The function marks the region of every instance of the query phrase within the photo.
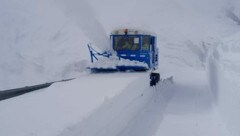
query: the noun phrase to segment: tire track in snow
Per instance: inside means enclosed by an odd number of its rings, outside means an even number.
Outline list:
[[[159,127],[164,117],[166,107],[167,107],[169,101],[173,95],[174,94],[174,90],[171,87],[164,83],[161,83],[157,85],[154,95],[152,98],[143,109],[139,111],[139,112],[130,122],[118,135],[119,136],[149,136],[154,135],[154,134]]]

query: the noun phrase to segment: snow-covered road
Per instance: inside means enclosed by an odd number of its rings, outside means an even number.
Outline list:
[[[171,136],[179,135],[192,136],[196,136],[200,135],[209,136],[215,135],[222,136],[230,135],[230,134],[219,112],[215,102],[215,98],[208,86],[205,71],[201,70],[190,70],[185,72],[182,72],[175,76],[174,85],[168,82],[160,83],[155,87],[137,88],[136,86],[132,86],[131,88],[110,100],[96,110],[86,119],[66,129],[61,134],[61,136],[73,136],[77,135],[100,136],[155,136],[160,136],[164,135]],[[140,82],[143,80],[139,80],[136,82]]]
[[[99,136],[161,136],[165,135],[170,136],[180,135],[189,136],[211,136],[215,135],[222,136],[231,135],[228,130],[222,118],[216,105],[215,97],[209,89],[207,77],[204,70],[191,70],[179,73],[175,77],[174,84],[167,82],[161,83],[154,87],[140,88],[133,87],[110,100],[95,111],[85,120],[74,125],[66,129],[62,132],[60,136],[74,136],[78,135]],[[143,80],[138,80],[139,82]]]
[[[20,136],[37,135],[46,136],[78,136],[76,135],[86,136],[161,136],[165,135],[170,136],[180,135],[189,136],[199,136],[197,135],[211,136],[215,135],[222,136],[230,135],[220,114],[213,94],[208,85],[207,75],[205,69],[197,69],[188,67],[188,69],[184,68],[175,69],[182,72],[174,73],[174,84],[167,81],[162,82],[155,87],[149,87],[149,73],[113,73],[91,74],[86,74],[77,79],[63,83],[57,83],[46,89],[0,102],[0,129],[1,127],[0,135],[9,136],[17,135]]]
[[[135,83],[130,85],[127,90],[125,90],[119,95],[110,100],[106,103],[97,109],[90,117],[83,121],[64,131],[61,136],[69,135],[70,136],[80,135],[97,136],[115,136],[144,135],[150,135],[154,134],[155,130],[163,118],[164,109],[167,105],[168,101],[171,97],[173,93],[173,91],[170,86],[172,86],[169,81],[165,81],[161,83],[155,87],[149,87],[149,80],[143,79],[138,79]],[[143,84],[146,86],[140,89],[139,84]]]
[[[171,98],[165,111],[163,120],[156,133],[155,132],[155,136],[165,136],[163,135],[172,136],[180,135],[187,136],[231,136],[227,129],[219,112],[216,103],[215,98],[208,86],[207,81],[206,75],[204,71],[193,71],[189,70],[188,72],[180,74],[181,78],[177,81],[175,81],[174,89],[175,89],[173,97]]]
[[[75,136],[79,135],[84,136],[153,136],[161,136],[165,135],[170,136],[180,135],[189,136],[199,136],[197,135],[211,136],[215,135],[222,136],[231,136],[219,112],[215,98],[209,88],[205,70],[198,70],[189,68],[187,71],[183,71],[174,74],[174,84],[167,81],[162,82],[155,87],[149,87],[149,73],[119,73],[97,74],[87,74],[75,80],[64,83],[59,83],[55,84],[49,88],[41,91],[34,92],[4,101],[0,102],[0,129],[1,127],[0,135],[9,136],[15,135],[22,136],[34,135],[49,136]],[[117,88],[109,88],[109,84]]]

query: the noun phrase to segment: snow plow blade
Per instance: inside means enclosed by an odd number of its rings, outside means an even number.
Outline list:
[[[90,69],[92,73],[105,73],[110,72],[125,71],[145,71],[149,70],[145,67],[137,66],[116,66],[116,68],[100,68],[94,67],[96,68],[92,67],[90,68],[89,66],[88,69]]]
[[[109,68],[87,68],[90,69],[91,72],[94,73],[103,73],[114,72],[119,71],[117,69]]]
[[[144,71],[149,70],[145,67],[141,66],[117,66],[118,71],[129,71],[127,70],[132,71]]]

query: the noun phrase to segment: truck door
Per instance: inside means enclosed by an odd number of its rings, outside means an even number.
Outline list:
[[[151,37],[150,43],[151,49],[151,56],[152,64],[156,63],[155,62],[155,41],[154,37]]]

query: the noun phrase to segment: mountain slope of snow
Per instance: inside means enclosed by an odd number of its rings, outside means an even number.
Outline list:
[[[182,2],[176,0],[172,1],[163,0],[159,1],[154,0],[147,2],[142,0],[138,1],[135,0],[114,2],[109,0],[99,1],[94,0],[84,1],[71,0],[67,1],[63,0],[59,1],[47,0],[32,2],[34,1],[24,0],[20,2],[16,0],[3,0],[0,4],[0,9],[1,21],[0,26],[1,30],[0,35],[1,51],[0,72],[2,76],[0,78],[1,83],[0,88],[1,90],[50,81],[79,75],[84,69],[88,62],[89,58],[86,46],[87,42],[92,42],[101,49],[109,47],[106,41],[106,37],[113,29],[121,27],[129,27],[145,29],[155,32],[158,36],[158,42],[160,49],[160,59],[165,61],[164,54],[170,52],[165,52],[162,45],[171,44],[184,44],[178,46],[184,46],[185,42],[190,40],[194,44],[201,47],[202,42],[213,42],[223,37],[239,30],[235,22],[227,17],[226,12],[227,9],[232,9],[238,16],[234,1],[217,0],[197,2],[193,0],[189,0]]]
[[[36,2],[34,1],[24,0],[20,2],[14,0],[8,1],[2,0],[0,4],[1,21],[0,26],[1,31],[0,34],[0,40],[1,46],[0,53],[2,56],[0,59],[0,82],[1,80],[0,90],[13,88],[56,80],[69,77],[84,70],[88,57],[86,45],[88,41],[74,21],[65,16],[64,12],[52,1],[45,0]]]
[[[239,23],[240,17],[238,0],[204,0],[200,1],[192,0],[181,1],[177,0],[152,0],[148,1],[140,0],[124,0],[118,1],[104,0],[100,1],[96,0],[41,0],[36,1],[26,0],[0,0],[0,15],[1,19],[0,26],[0,90],[18,87],[68,78],[77,77],[75,80],[64,83],[58,83],[46,89],[24,95],[0,102],[0,135],[8,136],[17,135],[39,135],[43,136],[66,135],[107,135],[111,136],[146,135],[176,135],[176,133],[186,135],[227,135],[238,136],[240,133],[238,129],[239,123],[239,68],[239,34],[229,37],[240,30]],[[162,77],[174,76],[174,85],[160,85],[155,88],[150,88],[148,73],[125,73],[89,74],[85,68],[89,61],[89,56],[86,44],[90,42],[99,50],[108,50],[109,46],[108,35],[114,28],[139,28],[157,33],[159,52],[159,71]]]

